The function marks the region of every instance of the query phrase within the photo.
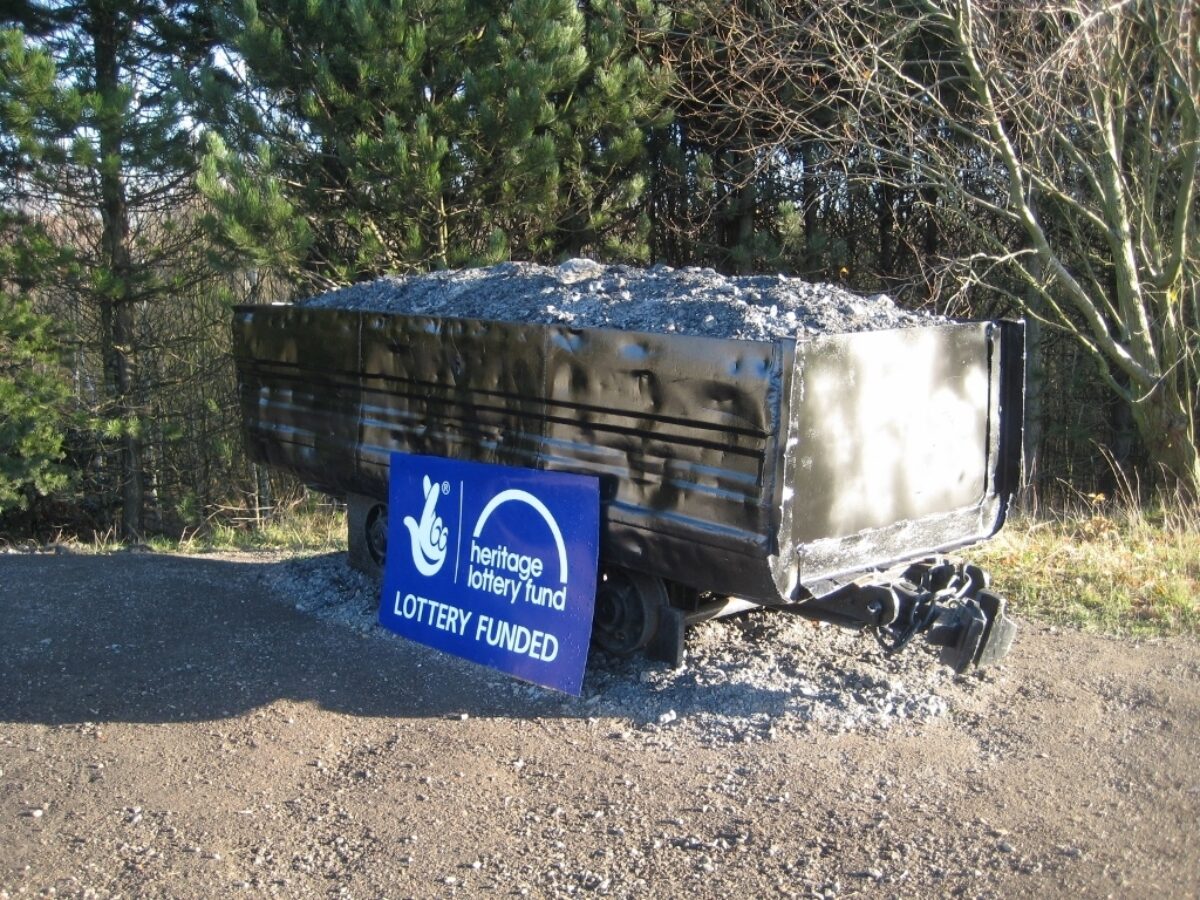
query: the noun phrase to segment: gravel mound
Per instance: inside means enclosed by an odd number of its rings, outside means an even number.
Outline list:
[[[300,305],[464,318],[605,328],[755,340],[899,328],[946,321],[938,317],[902,311],[886,294],[862,296],[828,284],[810,283],[783,275],[726,277],[709,268],[676,269],[660,265],[646,270],[573,258],[553,268],[530,263],[505,263],[486,268],[455,270],[403,277],[389,277],[355,285],[302,301]]]
[[[921,641],[896,656],[885,656],[870,635],[764,610],[703,624],[688,630],[685,665],[677,670],[641,657],[617,658],[592,649],[581,698],[571,698],[462,661],[462,677],[477,680],[491,692],[506,691],[512,699],[543,714],[616,718],[619,726],[614,738],[660,744],[682,730],[709,747],[771,740],[782,734],[817,730],[833,732],[884,730],[902,723],[923,723],[947,715],[955,697],[969,690],[975,678],[957,679]],[[344,627],[398,641],[405,640],[376,625],[379,584],[348,566],[344,553],[288,561],[275,568],[272,585],[280,597],[300,610]]]

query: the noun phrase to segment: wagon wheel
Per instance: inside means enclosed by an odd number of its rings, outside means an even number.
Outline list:
[[[648,644],[658,627],[661,611],[668,606],[669,600],[665,584],[661,578],[620,568],[612,567],[603,570],[597,588],[593,626],[593,640],[602,649],[615,655],[630,655]]]
[[[365,544],[371,557],[377,565],[381,567],[385,564],[387,551],[388,523],[388,510],[386,505],[376,504],[369,510],[365,519],[364,528]]]

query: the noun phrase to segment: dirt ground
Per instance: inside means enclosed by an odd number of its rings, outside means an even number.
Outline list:
[[[322,623],[272,596],[267,575],[278,559],[242,554],[184,557],[125,553],[103,556],[0,555],[0,898],[47,895],[92,897],[337,896],[365,897],[606,894],[616,896],[1196,896],[1200,891],[1200,766],[1200,644],[1180,639],[1137,643],[1025,625],[1010,659],[994,678],[965,682],[948,717],[873,731],[790,733],[749,745],[703,746],[687,735],[590,714],[583,702],[553,716],[530,695],[496,691],[478,670],[415,646]]]

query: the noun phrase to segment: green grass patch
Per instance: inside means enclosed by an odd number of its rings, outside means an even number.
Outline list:
[[[199,553],[226,550],[273,550],[297,553],[321,553],[345,550],[347,530],[345,508],[326,499],[310,495],[308,499],[277,509],[270,518],[258,520],[240,516],[212,520],[204,528],[185,534],[179,540],[153,538],[148,542],[152,548],[161,552]]]
[[[1091,508],[1050,517],[1012,520],[994,541],[969,553],[972,559],[992,571],[995,590],[1008,597],[1016,614],[1098,631],[1138,635],[1200,635],[1200,529],[1194,515],[1177,508],[1131,508],[1098,500]]]
[[[263,550],[297,554],[311,554],[344,551],[348,542],[345,505],[315,492],[305,491],[281,500],[269,515],[256,516],[243,505],[219,508],[199,524],[182,528],[178,535],[148,535],[141,545],[159,553],[200,553],[241,550]],[[100,554],[116,552],[128,547],[128,543],[121,540],[115,525],[105,530],[82,533],[77,530],[59,529],[44,537],[0,535],[0,549],[11,548],[29,551],[45,550],[56,547],[83,554]]]

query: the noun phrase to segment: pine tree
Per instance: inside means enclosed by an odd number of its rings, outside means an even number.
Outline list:
[[[61,489],[69,482],[68,472],[62,463],[69,390],[62,373],[57,344],[48,318],[34,313],[28,300],[0,290],[0,514],[27,508],[31,498]]]
[[[238,259],[290,273],[303,271],[310,286],[324,287],[357,279],[366,273],[410,267],[444,244],[443,164],[448,154],[446,113],[461,79],[462,43],[471,39],[463,22],[463,4],[433,0],[406,5],[269,0],[258,5],[248,1],[225,29],[229,40],[237,46],[246,76],[242,100],[229,128],[212,141],[200,184],[220,212],[217,228]]]
[[[484,234],[498,231],[517,240],[520,253],[550,258],[589,252],[609,256],[644,258],[647,254],[642,195],[646,185],[645,152],[647,130],[669,119],[664,103],[667,73],[650,65],[641,51],[660,37],[667,23],[666,13],[648,2],[634,5],[605,0],[582,6],[568,0],[516,0],[497,9],[486,30],[465,91],[467,130],[475,145],[490,149],[473,162],[483,176],[478,181],[487,214],[480,226]]]
[[[67,484],[67,470],[61,465],[64,437],[69,420],[69,390],[61,369],[57,342],[48,318],[35,314],[26,293],[49,267],[62,261],[61,252],[22,210],[22,186],[30,169],[52,152],[60,121],[72,114],[70,101],[56,90],[54,65],[47,55],[29,47],[19,30],[0,31],[0,514],[27,508],[32,498],[60,489]]]
[[[494,261],[512,256],[549,259],[563,254],[644,252],[639,227],[644,129],[660,117],[665,76],[643,61],[638,40],[652,40],[664,23],[654,4],[598,0],[583,10],[571,0],[354,2],[247,1],[228,25],[245,71],[243,131],[228,128],[213,146],[201,184],[222,213],[215,224],[229,246],[260,266],[269,263],[300,281],[300,290],[318,289],[383,273]]]
[[[192,117],[197,113],[192,86],[209,76],[214,41],[208,4],[186,0],[76,0],[66,2],[18,4],[5,19],[55,62],[60,93],[79,97],[78,114],[64,124],[67,153],[60,159],[41,159],[26,172],[29,202],[60,231],[69,235],[86,280],[78,287],[87,311],[80,316],[95,330],[104,384],[95,402],[118,448],[120,532],[129,539],[143,532],[145,493],[145,433],[148,417],[147,384],[140,371],[147,336],[142,317],[148,305],[180,286],[181,273],[171,261],[188,252],[195,237],[188,233],[188,205],[194,194],[196,151]]]

